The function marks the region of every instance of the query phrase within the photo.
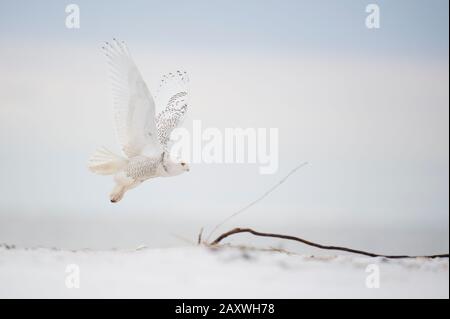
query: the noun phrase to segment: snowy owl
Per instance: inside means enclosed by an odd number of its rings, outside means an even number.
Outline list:
[[[124,156],[117,155],[104,148],[98,149],[89,160],[88,167],[94,173],[105,175],[114,175],[115,186],[110,195],[110,201],[114,203],[122,199],[126,191],[135,187],[150,178],[175,176],[189,170],[188,163],[171,158],[168,149],[171,131],[182,123],[187,110],[187,86],[188,78],[186,72],[177,71],[163,76],[154,100],[148,89],[125,44],[114,39],[111,43],[106,42],[102,48],[108,63],[113,92],[113,96],[116,133],[123,152]],[[156,104],[162,110],[156,115],[155,108]]]

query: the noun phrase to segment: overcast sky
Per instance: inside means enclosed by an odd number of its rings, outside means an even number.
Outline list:
[[[387,226],[443,228],[448,234],[449,184],[448,1],[372,1],[381,7],[381,29],[371,30],[365,27],[367,1],[113,1],[76,1],[81,11],[81,29],[66,29],[64,1],[0,1],[0,141],[1,145],[0,214],[5,221],[9,216],[54,214],[76,216],[118,214],[133,214],[214,222],[248,203],[276,183],[298,163],[305,161],[310,163],[239,221],[251,222],[255,218],[269,225],[276,219],[279,223],[309,225],[359,225],[382,228]],[[129,192],[118,205],[109,204],[108,195],[113,184],[111,178],[92,175],[86,168],[86,161],[96,147],[103,145],[119,152],[114,136],[112,108],[104,61],[99,49],[102,41],[117,37],[126,41],[151,91],[156,87],[162,74],[179,69],[189,71],[191,82],[191,104],[185,126],[190,129],[193,120],[201,120],[206,127],[278,127],[280,140],[279,169],[275,175],[259,175],[257,165],[193,165],[191,172],[174,178],[151,181]]]

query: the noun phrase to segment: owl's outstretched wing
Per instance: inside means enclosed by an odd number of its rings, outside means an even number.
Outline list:
[[[187,87],[189,80],[186,72],[178,71],[164,75],[161,81],[159,89],[155,97],[156,103],[161,110],[156,119],[156,123],[159,141],[163,148],[167,149],[170,138],[170,135],[173,130],[183,122],[188,106],[187,100],[188,94]]]
[[[112,86],[115,115],[115,125],[119,142],[125,155],[131,157],[142,154],[152,156],[161,154],[162,148],[158,138],[155,116],[155,103],[133,60],[125,44],[114,39],[111,43],[106,42],[102,48],[107,58],[110,74],[110,80]]]

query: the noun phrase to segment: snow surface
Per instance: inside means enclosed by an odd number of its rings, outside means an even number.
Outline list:
[[[202,246],[156,249],[145,248],[133,250],[92,251],[88,250],[74,251],[40,248],[33,249],[13,248],[2,245],[0,249],[0,298],[184,298],[382,298],[449,298],[449,259],[433,259],[390,260],[349,255],[316,257],[308,255],[288,254],[284,252],[231,247],[211,248]],[[367,267],[373,263],[379,267],[380,288],[370,288],[366,287]],[[73,275],[67,267],[73,264],[79,266],[79,288],[67,288],[66,283],[68,276]]]

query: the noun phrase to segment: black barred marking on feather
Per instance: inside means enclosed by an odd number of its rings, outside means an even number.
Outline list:
[[[162,158],[160,157],[156,159],[152,159],[144,156],[137,156],[131,159],[125,170],[127,176],[136,180],[144,180],[154,176],[156,176],[158,167],[161,164]]]
[[[156,119],[159,142],[166,148],[169,141],[171,132],[182,122],[187,111],[187,105],[186,100],[188,93],[185,88],[185,86],[188,82],[187,74],[185,71],[177,70],[164,75],[163,75],[156,95],[155,100],[163,105],[164,109],[157,115]]]
[[[171,97],[168,102],[168,106],[171,107],[176,100],[179,99],[180,99],[187,95],[187,92],[180,92],[176,94]]]

